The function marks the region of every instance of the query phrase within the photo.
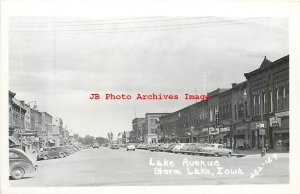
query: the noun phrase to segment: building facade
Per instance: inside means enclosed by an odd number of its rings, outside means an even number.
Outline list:
[[[132,139],[136,139],[137,142],[142,142],[143,138],[142,138],[144,134],[143,133],[143,123],[145,123],[145,118],[136,118],[132,120]]]
[[[233,148],[236,149],[250,149],[251,141],[250,125],[251,117],[250,97],[249,90],[249,86],[247,81],[245,81],[238,84],[234,83],[233,85],[232,83],[232,113],[231,111],[232,119],[232,128]]]
[[[54,140],[51,136],[52,130],[52,117],[49,113],[45,112],[42,112],[42,132],[45,143],[45,146],[49,146],[51,147],[55,145],[55,141]]]
[[[250,94],[251,112],[252,120],[250,125],[251,129],[251,148],[261,148],[263,142],[275,150],[289,150],[289,56],[286,56],[273,62],[272,62],[265,57],[259,68],[251,72],[244,74],[249,84],[250,90]],[[270,122],[270,119],[276,121],[275,124]]]
[[[232,147],[232,121],[233,123],[232,116],[232,89],[229,89],[218,94],[218,112],[217,112],[219,119],[215,118],[216,120],[216,128],[218,128],[219,134],[220,135],[214,136],[211,140],[215,142],[223,144],[230,148]]]
[[[208,142],[211,143],[218,143],[221,138],[225,138],[225,136],[221,135],[220,134],[220,126],[219,128],[217,121],[217,117],[219,120],[219,94],[228,90],[229,89],[221,89],[219,88],[207,94],[211,97],[210,98],[208,101]]]
[[[145,122],[146,123],[142,124],[144,129],[144,142],[147,143],[158,143],[158,138],[159,122],[159,118],[164,115],[169,114],[167,113],[146,113],[145,116]]]

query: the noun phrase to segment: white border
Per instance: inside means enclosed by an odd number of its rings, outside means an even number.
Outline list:
[[[191,193],[241,193],[300,193],[299,185],[300,181],[298,173],[299,171],[299,132],[297,124],[298,112],[300,95],[298,90],[300,82],[299,70],[300,60],[299,50],[300,44],[299,38],[300,30],[300,1],[294,1],[273,0],[265,1],[189,1],[142,1],[93,1],[89,0],[85,1],[51,1],[4,1],[1,5],[1,69],[0,74],[1,94],[0,99],[1,115],[0,119],[1,125],[0,135],[1,145],[1,176],[0,193],[28,193],[33,194],[48,193],[91,193],[95,192],[108,193]],[[49,188],[27,187],[9,187],[8,174],[8,111],[8,43],[7,22],[9,16],[80,16],[93,17],[124,16],[128,17],[137,16],[222,16],[259,17],[263,16],[280,17],[288,17],[290,20],[289,38],[290,36],[290,85],[291,89],[290,102],[290,143],[290,184],[282,185],[228,185],[216,186],[212,185],[190,186],[145,186],[133,187],[129,186],[115,187],[108,186],[96,187],[53,187]]]

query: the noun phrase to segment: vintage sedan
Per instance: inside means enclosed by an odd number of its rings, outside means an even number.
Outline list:
[[[111,144],[110,148],[113,149],[119,149],[119,145],[114,143],[112,144]]]
[[[10,148],[9,151],[9,176],[10,176],[15,180],[23,178],[25,174],[27,174],[34,173],[37,169],[38,166],[35,161],[34,161],[23,151],[19,149]]]
[[[231,157],[233,152],[231,149],[227,149],[224,145],[220,144],[210,144],[206,147],[202,149],[208,153],[208,154],[216,156],[224,156]]]
[[[46,160],[48,159],[48,153],[51,148],[49,147],[44,147],[46,148],[42,148],[41,151],[40,150],[37,156],[37,160],[43,160],[41,159]]]
[[[130,150],[135,151],[135,145],[133,144],[129,144],[129,146],[128,144],[126,148],[128,152]]]
[[[68,154],[67,150],[63,147],[51,147],[47,152],[43,152],[38,155],[38,159],[49,160],[47,159],[58,158],[62,158],[68,155]]]

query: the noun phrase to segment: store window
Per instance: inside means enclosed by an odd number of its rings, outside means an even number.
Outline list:
[[[234,107],[234,111],[235,119],[237,119],[237,105],[235,103]]]
[[[263,98],[262,96],[263,103],[262,101],[263,105],[262,103],[263,108],[262,112],[263,110],[263,113],[266,113],[266,95],[267,94],[263,93]]]
[[[272,112],[273,112],[273,95],[271,90],[270,93],[270,107],[269,111]]]
[[[244,102],[244,108],[245,106],[244,111],[245,109],[244,117],[248,117],[248,111],[247,102],[248,101]]]
[[[258,102],[257,106],[258,104],[257,109],[258,109],[257,114],[260,114],[261,112],[261,102],[262,104],[260,95],[258,95]]]

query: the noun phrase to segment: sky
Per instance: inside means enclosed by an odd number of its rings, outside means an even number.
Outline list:
[[[120,18],[14,17],[10,18],[9,39],[9,90],[16,93],[16,98],[28,102],[35,101],[39,111],[50,113],[53,117],[61,117],[68,128],[83,136],[88,135],[107,137],[107,132],[113,132],[115,136],[120,132],[132,130],[132,120],[136,117],[144,117],[146,113],[157,112],[173,112],[196,102],[184,99],[184,93],[203,95],[218,88],[230,88],[232,83],[238,83],[245,80],[244,74],[259,68],[265,56],[272,61],[276,60],[289,54],[288,20],[284,18],[230,18],[208,17],[158,17]],[[135,100],[137,93],[144,94],[158,94],[179,95],[179,100]],[[132,100],[107,100],[103,99],[107,93],[132,95]],[[100,93],[101,100],[90,100],[91,93]]]

